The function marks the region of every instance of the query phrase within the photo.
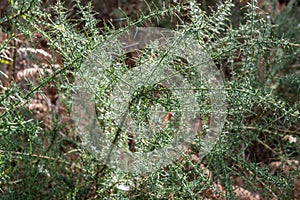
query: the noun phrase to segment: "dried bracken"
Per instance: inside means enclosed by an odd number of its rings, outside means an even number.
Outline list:
[[[18,34],[15,40],[17,45],[15,48],[14,59],[12,58],[11,49],[5,49],[0,58],[5,60],[10,59],[7,63],[0,62],[0,76],[3,87],[9,87],[10,83],[14,80],[18,83],[24,94],[25,94],[42,82],[44,78],[51,76],[54,72],[60,68],[60,63],[59,65],[60,58],[53,54],[47,49],[41,48],[46,45],[41,44],[42,40],[39,40],[39,34],[35,34],[34,38],[38,41],[32,41],[31,44],[35,44],[38,48],[29,45],[29,41],[22,34]],[[39,91],[35,91],[33,97],[28,102],[28,109],[32,112],[34,119],[40,121],[47,129],[51,129],[53,121],[52,117],[53,113],[64,118],[68,118],[63,120],[64,121],[69,120],[65,107],[59,102],[58,91],[50,81],[43,87]],[[0,42],[7,40],[7,35],[0,31]],[[15,69],[9,69],[12,65]]]
[[[212,188],[207,189],[203,191],[199,194],[199,199],[212,200],[223,200],[227,199],[225,197],[225,193],[226,193],[222,186],[223,185],[218,184],[214,184],[214,187]]]
[[[39,78],[45,77],[50,75],[53,74],[53,71],[48,64],[42,63],[42,65],[40,66],[33,64],[31,68],[27,68],[18,72],[16,77],[16,81],[19,82],[23,80],[29,80],[34,81]],[[51,67],[55,68],[59,68],[59,65],[52,65]]]
[[[287,160],[286,162],[280,161],[271,162],[269,165],[273,174],[274,173],[282,172],[286,174],[293,170],[299,170],[300,167],[299,162],[298,160]]]
[[[239,186],[235,187],[234,188],[234,192],[236,196],[237,199],[240,200],[258,200],[262,199],[259,194],[255,194],[241,187],[237,187]]]
[[[284,140],[285,140],[289,142],[290,143],[296,143],[297,141],[297,137],[290,135],[286,135],[281,139]]]

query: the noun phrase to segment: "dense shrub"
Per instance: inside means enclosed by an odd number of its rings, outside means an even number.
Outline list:
[[[36,0],[10,0],[5,13],[0,15],[0,75],[1,79],[0,94],[0,199],[206,199],[260,199],[299,199],[299,136],[300,132],[299,101],[300,85],[299,52],[299,8],[294,0],[272,13],[272,6],[264,11],[255,1],[233,2],[229,0],[218,2],[210,7],[205,0],[200,6],[197,1],[154,1],[150,3],[135,1],[119,1],[121,5],[100,4],[75,0],[67,3]],[[146,174],[133,174],[110,168],[98,160],[80,145],[81,140],[76,133],[70,114],[75,75],[90,52],[107,41],[110,36],[117,35],[136,26],[160,26],[191,34],[214,61],[224,80],[224,85],[227,95],[227,117],[220,139],[214,149],[201,160],[198,155],[201,148],[201,137],[197,138],[180,158],[166,166]],[[126,5],[135,5],[129,11],[123,12],[114,6],[119,6],[125,10]],[[102,6],[109,6],[104,13],[94,12]],[[155,55],[163,58],[163,53],[158,51]],[[179,68],[187,75],[186,68]],[[143,149],[143,145],[137,145],[137,148]],[[99,122],[102,116],[98,112]]]

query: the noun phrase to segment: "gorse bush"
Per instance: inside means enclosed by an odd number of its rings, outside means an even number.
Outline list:
[[[111,20],[99,18],[99,14],[92,9],[98,7],[90,1],[84,3],[76,0],[65,3],[58,1],[54,3],[38,0],[10,0],[5,15],[0,14],[0,75],[1,79],[0,96],[0,199],[243,199],[298,199],[300,190],[299,185],[299,149],[300,119],[299,110],[300,74],[299,63],[300,54],[298,10],[296,1],[292,1],[279,13],[271,15],[258,6],[256,1],[249,1],[242,3],[227,1],[220,1],[212,7],[206,7],[207,1],[164,1],[143,2],[142,9],[132,17],[116,7],[112,10],[116,17]],[[76,89],[75,81],[91,52],[111,39],[135,27],[158,26],[174,29],[179,33],[191,36],[212,59],[223,78],[227,107],[226,120],[219,139],[213,149],[202,159],[198,156],[202,149],[201,137],[197,136],[191,144],[178,158],[169,164],[145,174],[136,174],[112,168],[100,161],[81,144],[82,140],[76,130],[75,122],[70,116],[72,105],[72,97]],[[144,62],[158,62],[166,58],[174,69],[189,81],[193,80],[193,66],[187,66],[189,62],[151,46],[115,60],[105,73],[111,75],[109,81],[99,78],[95,109],[99,124],[113,140],[118,133],[116,123],[107,116],[110,111],[109,94],[117,82],[114,75],[128,72]],[[177,99],[172,97],[171,92],[165,89],[159,98],[152,98],[161,88],[157,85],[151,88],[142,88],[133,95],[131,105],[128,109],[139,123],[148,123],[150,109],[147,104],[160,104],[162,110],[169,112],[182,109],[177,106]],[[120,143],[128,143],[130,151],[143,152],[150,152],[172,142],[174,129],[178,124],[169,123],[159,136],[144,138],[136,138],[126,135],[118,138]],[[202,110],[203,130],[206,130],[211,112],[209,104],[207,89],[199,82],[194,85],[198,102]],[[180,119],[180,115],[174,115],[174,119]],[[126,5],[123,0],[120,7]],[[129,2],[137,5],[138,1]],[[89,120],[82,118],[82,122]]]

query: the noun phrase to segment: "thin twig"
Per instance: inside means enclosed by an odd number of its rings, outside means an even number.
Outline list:
[[[55,158],[47,156],[35,154],[25,153],[21,152],[9,151],[0,150],[0,154],[10,154],[15,155],[26,156],[42,159],[49,160],[57,162],[74,167],[83,171],[87,171],[80,166],[76,164],[62,160],[60,159],[62,158]]]
[[[275,151],[268,145],[261,140],[257,138],[257,141],[265,147],[271,151],[275,154],[277,155],[279,154]]]
[[[272,133],[274,132],[266,129],[261,129],[256,127],[248,126],[244,126],[240,128],[251,130],[257,130],[268,133]],[[275,129],[278,131],[286,133],[294,133],[300,135],[300,132],[296,131],[289,130],[285,129]]]

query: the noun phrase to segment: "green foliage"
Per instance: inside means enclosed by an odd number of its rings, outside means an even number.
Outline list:
[[[212,192],[227,199],[236,199],[233,186],[237,186],[234,178],[239,177],[243,182],[242,187],[258,193],[265,199],[292,199],[294,177],[299,175],[295,169],[287,173],[275,173],[267,166],[273,161],[299,160],[299,110],[300,74],[299,65],[299,22],[299,6],[289,7],[277,16],[267,17],[259,13],[254,0],[249,2],[242,9],[238,26],[232,15],[236,5],[229,0],[221,1],[209,12],[202,10],[196,1],[174,4],[148,4],[148,10],[139,14],[138,20],[132,21],[126,16],[127,25],[119,28],[97,19],[91,3],[82,5],[79,0],[74,1],[72,10],[67,9],[61,1],[50,7],[50,12],[45,12],[43,1],[37,0],[25,1],[9,1],[11,5],[6,17],[0,19],[0,28],[7,36],[0,45],[0,67],[6,66],[7,70],[0,73],[2,83],[0,90],[0,199],[200,199]],[[71,120],[65,122],[62,116],[68,116],[71,106],[71,100],[75,73],[79,71],[82,64],[91,51],[111,38],[131,28],[155,21],[163,25],[168,17],[180,16],[185,13],[184,18],[177,19],[179,25],[173,28],[180,32],[192,35],[212,58],[224,76],[224,84],[227,94],[227,117],[221,138],[213,150],[201,161],[205,167],[192,159],[201,149],[201,136],[197,137],[191,146],[191,150],[184,153],[180,158],[169,165],[147,174],[138,175],[108,168],[96,159],[80,145],[80,140],[76,134]],[[15,81],[17,67],[14,63],[17,58],[7,53],[24,45],[15,43],[21,33],[29,46],[35,47],[37,33],[47,44],[47,48],[58,58],[46,60],[53,72],[44,77],[38,77],[24,87],[24,83]],[[43,92],[43,88],[54,86],[59,91],[60,103],[67,110],[62,115],[56,109],[49,109],[47,115],[52,123],[48,127],[45,118],[37,120],[35,114],[28,107],[36,94]],[[147,119],[148,104],[155,103],[161,104],[167,111],[177,109],[175,100],[169,97],[168,91],[160,98],[151,99],[152,88],[144,88],[133,98],[134,104],[140,104],[146,108],[142,111],[132,106],[133,112],[138,111],[135,115],[137,120],[144,124]],[[97,102],[98,119],[110,134],[115,134],[114,124],[106,118],[102,118],[110,102],[103,95],[114,86],[107,86],[107,88],[99,88]],[[172,139],[171,131],[165,131],[157,138],[151,138],[137,145],[137,150],[146,152],[169,143]],[[191,72],[179,65],[174,67],[188,78]],[[281,140],[287,135],[297,138],[296,142]],[[199,99],[207,97],[207,92],[198,92]],[[111,73],[123,73],[124,68],[118,70],[113,68]],[[221,184],[226,192],[218,190],[216,184]],[[120,185],[129,186],[129,191],[120,189]],[[42,69],[42,65],[37,59],[32,61]],[[205,175],[205,168],[210,170],[212,177]],[[146,52],[143,59],[152,59]],[[9,82],[5,82],[4,76],[12,78]],[[203,120],[207,123],[209,117],[204,115]],[[157,58],[164,57],[163,53],[159,52]],[[54,67],[59,62],[60,67]]]

